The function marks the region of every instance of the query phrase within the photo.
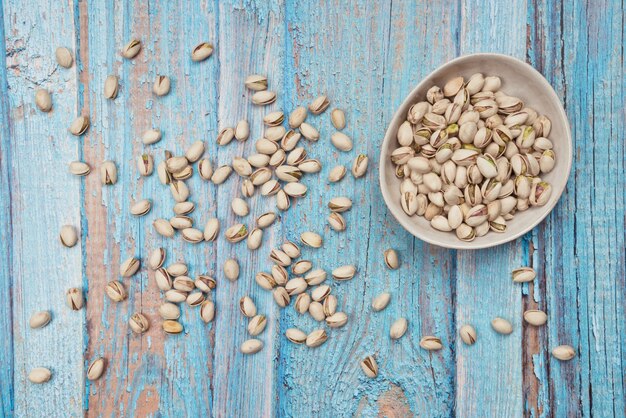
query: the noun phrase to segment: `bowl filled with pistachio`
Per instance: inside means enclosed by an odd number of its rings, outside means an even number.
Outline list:
[[[399,108],[389,126],[382,146],[380,164],[380,181],[383,197],[391,212],[404,228],[423,241],[448,248],[475,249],[491,247],[516,239],[538,225],[554,208],[565,188],[572,164],[572,139],[567,116],[557,95],[545,78],[530,65],[509,56],[483,53],[460,57],[436,69],[410,93]]]

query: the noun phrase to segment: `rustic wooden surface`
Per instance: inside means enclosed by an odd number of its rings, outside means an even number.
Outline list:
[[[167,2],[29,1],[5,0],[0,11],[6,62],[0,72],[0,414],[22,416],[273,416],[598,416],[622,416],[626,413],[625,212],[625,11],[620,1],[405,1],[268,2],[264,1]],[[564,102],[571,124],[576,152],[567,191],[553,213],[531,233],[509,245],[476,252],[449,251],[422,243],[404,231],[386,210],[377,183],[378,150],[395,108],[422,77],[452,57],[479,51],[505,53],[527,61],[544,74]],[[252,150],[265,110],[251,106],[242,81],[250,73],[266,73],[280,100],[270,108],[288,111],[325,92],[336,106],[347,109],[348,132],[355,140],[355,150],[345,155],[329,147],[329,116],[309,117],[322,133],[322,140],[306,148],[325,165],[321,173],[304,180],[311,190],[265,235],[263,248],[256,252],[223,241],[195,246],[157,237],[150,226],[156,216],[170,217],[171,198],[155,177],[139,178],[133,158],[142,148],[140,134],[152,125],[163,130],[164,140],[149,150],[160,160],[164,148],[179,152],[196,139],[206,140],[209,158],[221,164]],[[253,282],[255,272],[269,269],[268,250],[308,229],[324,234],[324,249],[304,249],[304,257],[329,270],[348,262],[360,268],[354,281],[332,285],[351,321],[315,351],[288,343],[282,335],[291,325],[313,330],[313,321],[289,309],[278,311],[269,295]],[[163,337],[156,311],[160,298],[149,271],[126,280],[130,300],[114,306],[102,293],[106,282],[117,277],[120,260],[132,255],[143,257],[158,244],[168,248],[168,262],[185,259],[196,273],[207,272],[218,276],[216,322],[204,326],[193,309],[183,309],[184,335]],[[234,176],[219,188],[195,178],[189,181],[199,224],[216,215],[225,227],[235,221],[227,202],[239,190],[240,180]],[[246,323],[234,305],[243,294],[250,294],[269,319],[263,352],[246,358],[236,349],[246,337]],[[370,155],[368,177],[329,185],[325,179],[334,162],[349,164],[358,151]],[[338,235],[325,224],[327,199],[339,195],[352,196],[356,207],[346,214],[349,230]],[[216,131],[243,118],[251,120],[251,141],[217,148]],[[104,158],[118,162],[120,182],[102,189],[96,169]],[[126,320],[134,310],[148,314],[154,327],[142,338],[129,333]],[[71,313],[64,304],[64,291],[71,286],[83,286],[87,296],[86,310]],[[79,227],[82,244],[72,249],[61,248],[56,233],[65,222]],[[509,280],[510,269],[532,264],[540,274],[533,284],[515,287]],[[215,54],[204,63],[192,63],[188,51],[203,39],[216,44]],[[155,74],[167,74],[174,80],[171,95],[156,100],[150,92]],[[110,72],[121,76],[120,96],[113,103],[102,98],[102,82]],[[243,271],[236,285],[223,280],[220,265],[231,256],[239,258]],[[82,139],[66,132],[71,120],[79,113],[90,114],[93,126]],[[95,383],[85,380],[86,365],[99,355],[109,360],[105,376]],[[40,86],[51,90],[55,109],[46,115],[34,107],[34,90]],[[538,329],[523,324],[522,311],[537,307],[548,312],[548,325]],[[400,315],[409,318],[409,332],[401,341],[391,342],[387,336],[390,323]],[[142,196],[155,200],[151,215],[138,219],[128,215],[130,203]],[[61,44],[76,52],[76,63],[70,70],[57,67],[53,51]],[[133,62],[121,59],[119,49],[134,35],[144,42],[143,50]],[[82,180],[67,174],[67,163],[78,158],[89,162],[96,172]],[[363,376],[357,361],[375,352],[381,373],[374,381]],[[51,367],[55,377],[46,385],[32,385],[25,376],[35,366]],[[579,356],[564,364],[553,359],[548,351],[558,344],[573,344]],[[478,342],[470,348],[459,342],[456,329],[468,321],[478,329]],[[51,309],[53,322],[39,331],[26,326],[32,311]],[[370,298],[385,289],[393,292],[393,301],[385,312],[371,313]],[[445,342],[443,351],[428,354],[417,345],[423,334],[436,334]],[[509,336],[495,335],[488,323],[495,315],[511,319],[516,330]],[[402,269],[389,272],[382,263],[382,250],[394,246],[402,257]],[[274,201],[258,196],[251,199],[252,215],[271,208]]]

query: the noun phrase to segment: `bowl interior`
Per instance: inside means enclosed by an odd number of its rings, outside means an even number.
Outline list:
[[[420,239],[439,246],[462,249],[474,249],[490,247],[510,241],[526,233],[543,220],[556,204],[564,189],[570,172],[572,157],[571,135],[567,118],[558,96],[542,75],[527,64],[511,57],[495,54],[475,54],[458,58],[435,70],[410,93],[398,110],[389,126],[381,149],[380,178],[382,193],[388,207],[403,227]],[[501,90],[509,95],[518,97],[523,100],[526,106],[534,108],[538,113],[546,115],[552,122],[551,132],[547,137],[553,142],[556,159],[555,167],[550,173],[541,175],[542,179],[551,183],[553,190],[550,198],[546,205],[539,207],[532,207],[523,212],[517,212],[514,218],[508,222],[506,231],[502,233],[491,232],[470,242],[460,241],[453,232],[443,232],[433,229],[425,218],[418,216],[409,217],[402,209],[400,203],[400,180],[395,175],[395,167],[389,157],[392,151],[398,147],[396,136],[398,128],[406,119],[407,112],[414,103],[425,100],[427,90],[434,85],[442,86],[451,78],[462,74],[466,79],[475,73],[500,76],[502,83]]]

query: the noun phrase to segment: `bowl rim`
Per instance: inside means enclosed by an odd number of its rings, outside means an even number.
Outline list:
[[[381,147],[379,162],[379,185],[386,205],[393,216],[402,226],[406,230],[414,236],[428,243],[449,249],[472,250],[494,247],[514,240],[532,230],[550,214],[560,199],[567,185],[571,172],[573,156],[573,145],[569,120],[561,101],[551,85],[542,74],[529,64],[514,57],[508,55],[496,53],[474,53],[460,56],[441,65],[432,71],[418,83],[416,87],[409,92],[402,103],[398,107],[388,125]],[[388,158],[387,145],[395,132],[392,127],[399,124],[406,114],[400,112],[409,102],[413,102],[413,98],[421,90],[432,75],[439,72],[452,65],[474,58],[505,60],[514,65],[524,67],[539,76],[538,78],[548,93],[558,104],[559,115],[565,122],[565,129],[568,146],[566,159],[565,180],[560,190],[552,190],[559,195],[547,209],[543,215],[539,216],[524,229],[510,236],[501,236],[495,239],[479,243],[460,241],[444,242],[421,234],[414,230],[414,226],[404,220],[402,214],[395,213],[398,209],[394,206],[390,193],[385,184],[385,164]]]

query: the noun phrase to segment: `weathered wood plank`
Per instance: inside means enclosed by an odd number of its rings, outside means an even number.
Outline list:
[[[0,362],[3,366],[0,370],[0,415],[8,416],[14,413],[14,392],[13,388],[14,366],[12,319],[13,303],[9,303],[12,299],[12,249],[11,194],[10,175],[11,171],[10,164],[10,105],[8,99],[8,87],[6,65],[0,65],[0,186],[0,236],[0,300],[6,301],[0,307]],[[9,52],[5,46],[5,35],[4,12],[0,6],[0,50]]]
[[[621,416],[626,411],[624,388],[624,351],[619,349],[626,338],[624,303],[626,289],[624,274],[624,149],[624,64],[622,56],[625,42],[623,35],[624,13],[620,4],[608,1],[587,8],[577,2],[554,3],[547,7],[535,6],[537,21],[533,46],[534,58],[550,81],[558,87],[570,119],[574,141],[574,166],[567,190],[555,212],[542,227],[539,234],[538,263],[545,276],[546,305],[549,318],[546,343],[550,348],[560,344],[571,344],[579,355],[571,362],[560,362],[548,356],[537,368],[546,378],[547,390],[543,392],[541,400],[546,412],[555,415]],[[560,44],[545,41],[561,38]]]
[[[217,291],[217,320],[215,324],[215,346],[213,354],[214,370],[212,399],[215,416],[227,416],[236,413],[242,416],[271,416],[275,414],[277,398],[277,364],[282,361],[281,340],[276,337],[282,320],[281,315],[270,293],[263,290],[254,281],[255,274],[269,266],[268,254],[272,248],[282,243],[282,219],[264,231],[263,246],[253,253],[248,250],[245,242],[230,244],[221,236],[216,244],[217,256],[212,259],[219,283]],[[242,118],[250,122],[250,138],[244,143],[233,142],[226,147],[216,147],[212,154],[215,165],[230,164],[234,156],[246,156],[256,153],[254,142],[263,135],[263,116],[270,111],[280,109],[286,97],[282,80],[285,29],[283,2],[247,1],[228,1],[219,3],[219,30],[217,58],[219,62],[219,74],[218,95],[214,98],[219,128],[233,126]],[[230,205],[232,198],[241,195],[241,179],[234,173],[224,185],[217,188],[212,186],[214,201],[211,214],[218,216],[224,232],[229,226],[239,222],[246,224],[249,230],[253,228],[257,216],[269,210],[277,211],[274,197],[262,196],[258,187],[254,196],[248,200],[251,213],[244,218],[235,216]],[[238,310],[238,300],[247,294],[255,301],[258,312],[267,316],[268,325],[264,333],[258,337],[265,345],[263,351],[253,356],[246,356],[239,352],[240,343],[251,337],[247,334],[247,321]],[[250,99],[252,93],[246,90],[243,83],[247,76],[255,73],[268,75],[269,89],[278,93],[277,103],[262,107],[252,105]],[[240,279],[232,284],[224,277],[222,266],[227,258],[236,258],[240,265]],[[209,142],[214,143],[217,130],[209,134]]]
[[[80,109],[78,97],[77,64],[67,70],[57,66],[54,56],[56,47],[61,45],[75,51],[78,26],[72,3],[54,2],[45,7],[26,7],[18,2],[3,2],[7,57],[8,98],[11,119],[6,162],[10,161],[11,197],[12,251],[11,259],[15,372],[14,376],[15,412],[17,416],[48,416],[53,413],[65,416],[78,416],[82,415],[84,370],[82,360],[84,340],[84,311],[71,312],[65,304],[65,290],[72,286],[83,287],[82,264],[82,243],[71,249],[63,248],[58,239],[58,231],[63,224],[71,224],[81,231],[80,201],[81,179],[74,178],[68,173],[67,164],[79,157],[78,145],[82,139],[73,138],[66,130]],[[54,107],[50,113],[42,113],[34,106],[34,90],[39,87],[51,90]],[[28,326],[28,319],[33,312],[45,309],[52,311],[53,321],[45,328],[32,331]],[[53,373],[52,381],[45,385],[34,385],[26,379],[30,369],[38,366],[49,367]]]
[[[89,22],[89,59],[93,81],[89,89],[92,112],[100,122],[102,137],[87,146],[86,151],[95,160],[112,159],[118,162],[120,180],[115,187],[102,191],[97,181],[92,184],[93,192],[86,192],[87,207],[97,236],[106,238],[93,241],[89,257],[91,269],[110,279],[117,278],[119,262],[132,254],[144,259],[154,247],[163,246],[168,251],[167,264],[183,260],[188,263],[192,277],[214,267],[205,257],[212,254],[211,245],[192,248],[179,238],[168,240],[156,235],[151,225],[154,218],[172,216],[173,201],[168,188],[160,184],[156,175],[140,179],[134,157],[143,151],[153,154],[156,163],[162,161],[165,148],[179,155],[195,140],[214,136],[216,129],[215,83],[218,72],[218,62],[214,57],[203,63],[191,63],[190,51],[199,41],[215,40],[214,4],[194,4],[190,10],[185,2],[162,4],[137,2],[112,9],[97,3],[90,4],[85,13]],[[198,311],[182,304],[184,333],[178,336],[164,337],[157,308],[163,299],[145,265],[139,275],[123,282],[129,287],[129,301],[114,307],[102,294],[106,279],[95,284],[93,292],[100,305],[90,312],[91,356],[102,353],[111,360],[106,382],[99,382],[91,388],[90,412],[110,414],[122,412],[133,415],[185,413],[194,416],[211,414],[212,329],[200,321]],[[213,201],[206,202],[204,196],[210,195],[208,186],[196,177],[190,181],[191,199],[199,206],[193,215],[198,225],[205,221]],[[150,331],[141,337],[132,334],[126,325],[129,315],[134,311],[146,313],[152,324]],[[113,103],[102,98],[102,82],[109,73],[119,74],[122,86],[119,97]],[[144,50],[132,61],[123,60],[117,52],[132,36],[142,40]],[[172,91],[167,97],[157,98],[151,93],[152,83],[157,74],[166,74],[172,79]],[[136,219],[129,215],[130,202],[142,198],[153,199],[153,210],[148,216]],[[151,127],[162,129],[163,141],[145,148],[140,141],[142,132]],[[212,154],[215,147],[209,140],[207,153]]]
[[[522,309],[520,288],[511,283],[510,273],[512,269],[528,263],[528,239],[524,238],[493,249],[469,252],[459,251],[457,255],[456,276],[456,330],[466,323],[472,324],[477,329],[478,341],[474,346],[467,347],[457,337],[457,375],[456,408],[466,416],[520,416],[522,412]],[[526,51],[526,1],[518,1],[505,4],[479,0],[463,2],[461,8],[462,19],[459,35],[460,54],[487,51],[504,53],[523,59]],[[497,335],[491,327],[490,320],[498,316],[507,319],[514,325],[514,332],[508,336]],[[501,30],[502,22],[506,22],[506,30]],[[506,89],[506,75],[502,74],[504,85]]]
[[[285,85],[292,107],[323,93],[328,94],[333,104],[346,110],[348,124],[345,132],[355,140],[354,150],[348,153],[336,151],[328,141],[333,132],[328,111],[320,117],[308,116],[312,123],[320,129],[322,139],[308,147],[309,154],[321,160],[324,166],[318,180],[305,182],[310,188],[309,195],[290,210],[284,220],[291,239],[307,229],[323,233],[325,241],[324,250],[304,250],[304,256],[329,272],[340,265],[353,263],[360,269],[355,279],[347,283],[338,283],[328,280],[339,299],[339,309],[345,311],[351,320],[342,330],[329,330],[329,342],[314,351],[285,344],[281,375],[280,413],[288,417],[332,411],[341,416],[386,414],[395,410],[423,414],[450,415],[454,405],[454,353],[449,349],[431,355],[417,346],[422,334],[437,334],[449,345],[453,340],[452,282],[447,279],[452,273],[451,253],[419,242],[401,228],[387,211],[378,190],[378,157],[387,122],[412,87],[435,66],[454,55],[453,39],[450,33],[431,23],[448,19],[449,8],[441,4],[376,3],[356,2],[334,2],[327,7],[288,2],[286,14],[292,40],[287,51]],[[340,184],[327,184],[328,173],[337,162],[349,167],[358,153],[365,153],[371,158],[367,177],[355,180],[349,175]],[[328,227],[325,220],[329,212],[326,205],[331,197],[346,195],[353,199],[354,208],[345,214],[348,225],[347,232],[337,233]],[[359,361],[369,353],[377,356],[381,375],[373,381],[365,377],[359,367]],[[295,325],[309,331],[320,325],[287,309],[281,331]],[[390,323],[403,315],[410,323],[409,333],[401,340],[393,343],[388,336]],[[388,271],[383,264],[383,250],[395,246],[403,260],[399,271]],[[371,298],[386,290],[393,294],[393,301],[384,312],[373,313],[370,306]],[[439,45],[439,49],[429,49],[431,44]]]

